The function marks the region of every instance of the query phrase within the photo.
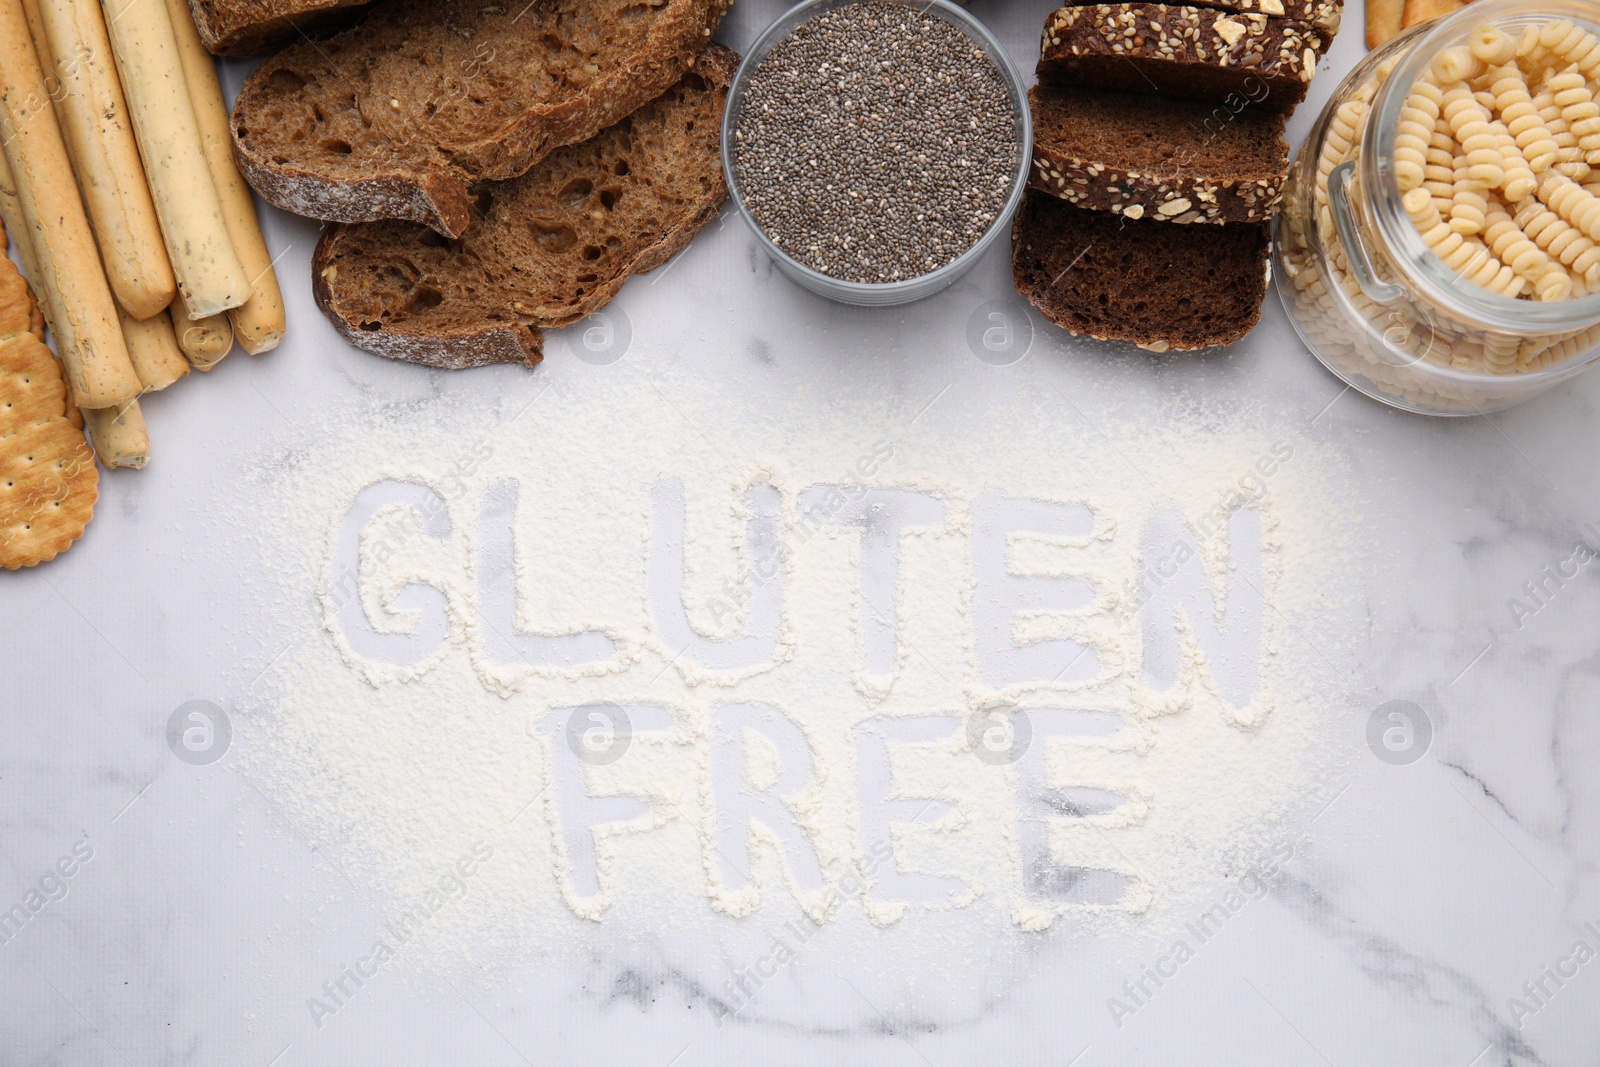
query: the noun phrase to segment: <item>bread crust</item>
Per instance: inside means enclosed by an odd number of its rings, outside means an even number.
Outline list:
[[[1308,22],[1331,39],[1339,31],[1342,21],[1344,0],[1200,0],[1190,6],[1228,12],[1264,15]],[[1097,0],[1081,0],[1064,6],[1093,6]]]
[[[207,50],[218,56],[242,56],[253,55],[285,44],[309,31],[321,30],[340,18],[353,18],[357,10],[371,0],[187,0],[195,25]]]
[[[458,237],[472,221],[473,184],[518,177],[559,146],[584,141],[665,92],[690,70],[720,21],[729,0],[666,0],[639,49],[580,90],[556,99],[528,103],[485,136],[449,145],[412,144],[412,131],[403,120],[413,106],[432,107],[436,102],[403,99],[406,90],[369,81],[385,54],[454,34],[492,57],[497,42],[526,35],[530,27],[517,28],[516,6],[457,4],[455,0],[391,0],[375,7],[362,23],[323,42],[301,41],[266,62],[244,83],[233,112],[235,154],[247,182],[270,203],[296,214],[342,223],[400,219],[422,223],[449,237]],[[310,137],[297,160],[273,143],[285,106],[292,109],[297,85],[339,85],[338,96],[352,100],[363,131],[398,155],[390,160],[353,154],[337,160],[317,154]],[[354,154],[355,141],[338,139],[321,103],[306,97],[301,103],[321,115],[312,123]],[[530,17],[554,19],[578,0],[544,0]],[[451,84],[450,106],[469,96],[474,80],[463,75]]]
[[[321,277],[319,266],[337,252],[336,244],[329,242],[338,231],[330,231],[319,242],[313,257],[313,293],[316,303],[343,338],[353,346],[386,358],[449,370],[459,370],[505,363],[521,363],[531,368],[543,360],[543,343],[540,328],[495,324],[485,324],[425,334],[392,330],[368,331],[346,320],[341,314],[333,286]]]
[[[518,307],[492,302],[477,306],[474,322],[373,321],[371,292],[362,287],[360,268],[364,261],[358,247],[374,239],[375,227],[385,227],[382,238],[386,249],[405,259],[404,241],[425,237],[426,231],[412,229],[407,235],[390,234],[394,224],[339,225],[327,228],[312,256],[313,294],[317,304],[344,338],[355,346],[385,357],[447,369],[463,369],[500,363],[522,363],[532,368],[543,358],[542,328],[567,326],[606,306],[632,275],[651,271],[672,259],[718,213],[727,196],[718,153],[715,159],[700,161],[711,180],[708,193],[655,240],[630,251],[625,260],[607,266],[608,274],[584,289],[582,299],[549,306]],[[719,143],[721,112],[739,57],[720,45],[711,45],[698,58],[693,72],[708,85],[715,99],[715,141]],[[541,179],[538,168],[524,178],[494,185],[485,190],[497,201],[511,198],[519,184]],[[466,243],[484,235],[475,229],[461,240]],[[580,144],[566,150],[572,154],[586,147]],[[545,165],[561,162],[558,156]],[[594,140],[608,136],[604,130]],[[486,220],[479,227],[494,225]]]
[[[1268,89],[1258,106],[1286,114],[1301,102],[1331,38],[1310,22],[1205,8],[1145,3],[1122,3],[1060,8],[1046,19],[1037,76],[1042,84],[1072,85],[1222,102],[1235,92],[1250,95],[1249,83],[1252,78]]]
[[[1270,220],[1282,203],[1283,177],[1245,182],[1215,180],[1192,174],[1155,172],[1106,166],[1073,153],[1036,145],[1029,188],[1089,209],[1128,214],[1130,218],[1165,219],[1176,224],[1222,224]]]

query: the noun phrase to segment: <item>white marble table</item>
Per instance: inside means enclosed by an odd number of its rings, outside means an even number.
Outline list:
[[[387,362],[346,347],[311,306],[307,264],[316,224],[267,211],[266,226],[290,303],[293,339],[270,357],[234,356],[146,404],[156,457],[147,471],[108,474],[90,533],[61,561],[0,579],[0,903],[29,911],[0,937],[0,1064],[221,1065],[628,1063],[645,1067],[736,1062],[1151,1064],[1590,1066],[1600,1062],[1600,966],[1573,947],[1600,949],[1600,631],[1594,574],[1586,566],[1520,621],[1507,605],[1600,525],[1600,476],[1593,461],[1600,377],[1589,375],[1529,405],[1488,418],[1432,421],[1384,409],[1338,384],[1299,347],[1273,294],[1258,331],[1228,354],[1165,358],[1073,340],[1034,317],[1032,348],[1008,367],[973,358],[964,323],[984,301],[1012,299],[1003,254],[935,302],[881,314],[828,308],[773,275],[736,218],[711,228],[663,277],[632,282],[616,304],[634,325],[634,347],[615,365],[584,363],[559,333],[538,371],[506,367],[455,375]],[[547,380],[565,389],[609,389],[607,375],[668,372],[748,384],[748,419],[793,389],[831,396],[848,418],[856,391],[897,394],[912,410],[934,397],[979,428],[1015,394],[1052,386],[1091,425],[1112,409],[1224,411],[1244,397],[1304,446],[1337,455],[1364,490],[1362,559],[1346,580],[1357,611],[1327,621],[1338,678],[1315,698],[1344,777],[1324,807],[1296,823],[1293,852],[1270,887],[1148,997],[1123,992],[1161,953],[1076,931],[1068,918],[1027,937],[985,914],[957,932],[944,978],[884,977],[833,939],[730,1025],[717,1025],[715,1003],[733,966],[715,948],[596,925],[556,957],[450,976],[401,958],[331,1018],[316,1020],[305,1004],[390,914],[284,816],[277,798],[241,770],[251,686],[281,651],[249,614],[257,590],[280,579],[242,540],[240,468],[263,446],[316,449],[317,416],[344,404],[428,406],[446,392],[493,415],[535,397]],[[171,712],[193,699],[213,700],[238,718],[234,751],[202,766],[176,759],[165,737]],[[1366,739],[1374,709],[1396,699],[1425,721],[1431,739],[1406,762],[1382,760]],[[1047,3],[980,0],[973,5],[1028,67]],[[1358,9],[1292,126],[1296,140],[1361,50]],[[741,0],[720,36],[746,45],[782,4]],[[876,949],[891,956],[905,931],[890,930]]]

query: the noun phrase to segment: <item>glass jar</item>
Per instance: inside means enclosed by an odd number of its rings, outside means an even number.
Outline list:
[[[1395,168],[1396,133],[1410,90],[1443,50],[1468,44],[1471,32],[1488,22],[1515,42],[1526,28],[1565,18],[1587,32],[1600,34],[1594,0],[1483,0],[1442,21],[1414,28],[1373,51],[1340,86],[1314,126],[1292,168],[1276,230],[1274,257],[1280,296],[1296,331],[1321,362],[1352,387],[1393,407],[1434,415],[1477,415],[1518,404],[1579,373],[1600,355],[1600,286],[1580,297],[1544,302],[1499,295],[1462,277],[1432,251],[1405,208]]]

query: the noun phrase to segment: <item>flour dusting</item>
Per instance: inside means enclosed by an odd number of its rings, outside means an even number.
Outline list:
[[[1087,423],[1048,389],[966,413],[954,396],[922,412],[894,397],[796,391],[749,418],[727,384],[655,368],[618,370],[602,392],[557,379],[523,412],[493,412],[446,397],[404,409],[352,409],[263,452],[249,524],[274,577],[265,607],[286,649],[262,679],[239,679],[248,719],[241,764],[362,889],[400,909],[425,896],[460,856],[476,855],[468,899],[431,917],[424,951],[438,962],[552,951],[593,929],[760,946],[782,922],[876,940],[924,966],[955,943],[1060,931],[1156,936],[1335,792],[1330,737],[1358,615],[1349,595],[1356,494],[1333,454],[1260,413],[1177,410]]]

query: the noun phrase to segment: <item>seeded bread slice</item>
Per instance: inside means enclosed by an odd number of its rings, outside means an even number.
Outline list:
[[[1302,100],[1329,40],[1311,22],[1190,7],[1135,3],[1060,8],[1047,19],[1037,71],[1039,82],[1054,86],[1075,85],[1229,104],[1244,100],[1260,110],[1288,113]]]
[[[1220,226],[1176,226],[1149,219],[1134,220],[1088,209],[1030,190],[1013,227],[1013,274],[1017,289],[1051,321],[1074,333],[1105,340],[1127,340],[1152,351],[1187,350],[1235,343],[1256,326],[1267,287],[1269,223],[1244,223]]]
[[[1342,21],[1344,0],[1192,0],[1187,6],[1214,9],[1225,12],[1265,15],[1309,22],[1330,39],[1338,32]],[[1072,0],[1064,6],[1090,6],[1097,0]]]
[[[300,215],[347,222],[394,218],[421,222],[450,237],[460,236],[471,220],[471,184],[520,176],[558,146],[584,141],[666,91],[690,69],[717,26],[730,0],[448,0],[399,0],[375,6],[363,23],[321,42],[302,41],[267,61],[247,80],[234,106],[233,125],[238,162],[249,183],[269,202]]]
[[[355,11],[370,0],[189,0],[190,9],[204,46],[215,55],[238,56],[254,54],[298,38],[298,32],[322,28],[341,17],[352,17]]]
[[[356,346],[387,357],[452,369],[506,362],[538,363],[542,353],[541,328],[567,325],[608,304],[630,275],[650,271],[678,253],[717,212],[727,195],[721,164],[720,124],[739,56],[717,44],[701,54],[693,71],[661,97],[585,143],[560,148],[523,177],[482,187],[483,216],[460,239],[450,240],[417,223],[394,220],[332,227],[321,238],[312,258],[314,297],[340,333]]]
[[[1236,110],[1221,104],[1169,101],[1146,96],[1072,88],[1037,87],[1029,93],[1034,125],[1034,155],[1030,186],[1083,207],[1181,223],[1255,222],[1269,219],[1280,204],[1289,164],[1284,115],[1243,106]]]

